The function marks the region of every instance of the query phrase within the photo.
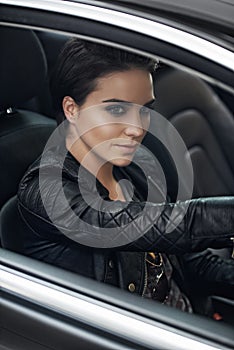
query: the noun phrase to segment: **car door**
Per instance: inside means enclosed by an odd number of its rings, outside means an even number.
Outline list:
[[[1,280],[2,288],[1,301],[2,305],[1,320],[2,331],[1,342],[2,349],[124,349],[199,349],[203,350],[232,349],[234,345],[233,326],[196,315],[189,315],[102,284],[23,256],[5,249],[1,249]],[[51,33],[61,39],[65,36],[76,36],[128,49],[155,57],[163,64],[201,77],[232,95],[234,87],[233,73],[234,65],[234,54],[225,40],[218,37],[213,40],[212,34],[188,27],[187,23],[180,25],[167,16],[163,18],[163,11],[157,16],[157,8],[128,7],[115,3],[54,1],[0,1],[0,26],[8,26],[29,28],[39,32],[43,36]]]

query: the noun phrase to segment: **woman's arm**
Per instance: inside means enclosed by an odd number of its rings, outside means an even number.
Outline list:
[[[56,179],[49,172],[42,183],[39,190],[37,178],[32,179],[23,190],[19,189],[19,203],[23,217],[38,234],[52,240],[64,235],[79,244],[99,248],[112,248],[117,250],[140,251],[158,251],[173,254],[179,254],[187,252],[200,251],[209,247],[214,248],[232,247],[231,239],[234,235],[234,197],[225,197],[196,199],[183,202],[157,204],[153,203],[112,201],[98,196],[85,187],[81,190],[73,180],[65,179],[63,188],[58,188]]]

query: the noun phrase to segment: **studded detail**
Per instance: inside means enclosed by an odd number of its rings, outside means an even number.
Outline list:
[[[128,286],[128,290],[132,293],[135,292],[136,287],[134,283],[130,283]]]
[[[109,260],[108,264],[111,269],[115,268],[114,267],[114,263],[113,260]]]

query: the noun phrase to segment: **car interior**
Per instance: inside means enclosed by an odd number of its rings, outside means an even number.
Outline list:
[[[19,182],[27,168],[42,152],[47,141],[56,126],[49,90],[49,79],[58,54],[61,48],[67,40],[68,36],[54,33],[9,27],[0,27],[0,45],[1,49],[0,62],[1,69],[0,78],[3,89],[0,98],[0,160],[1,164],[0,181],[0,206],[1,210],[0,219],[1,247],[17,252],[21,243],[20,232],[28,229],[19,216],[17,209],[17,190]],[[194,176],[193,198],[208,196],[234,195],[234,159],[231,150],[234,146],[233,100],[228,92],[224,92],[221,88],[214,87],[199,77],[188,72],[168,65],[161,62],[155,76],[156,110],[170,121],[178,131],[186,144],[192,161]],[[173,161],[162,145],[150,135],[146,135],[144,143],[156,155],[164,170],[172,200],[176,198],[178,179]],[[223,258],[227,259],[231,258],[231,251],[227,249],[213,251]],[[151,128],[155,127],[152,122]]]

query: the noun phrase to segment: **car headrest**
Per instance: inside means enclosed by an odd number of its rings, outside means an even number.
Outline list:
[[[0,106],[0,111],[4,111],[8,108],[16,107],[28,100],[37,95],[45,82],[47,71],[47,64],[45,55],[41,44],[35,33],[31,30],[8,27],[0,27],[0,46],[1,50],[0,61],[0,79],[1,83]]]

